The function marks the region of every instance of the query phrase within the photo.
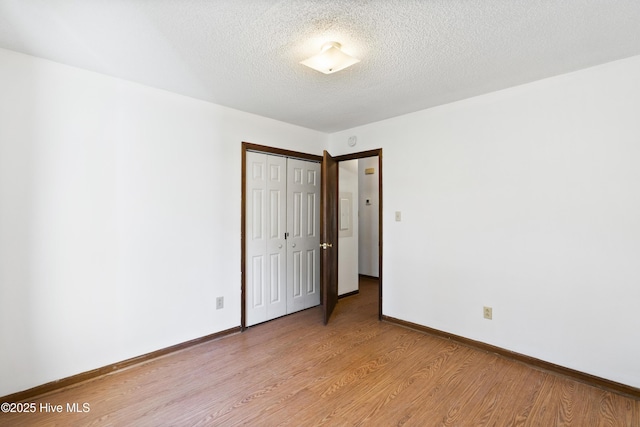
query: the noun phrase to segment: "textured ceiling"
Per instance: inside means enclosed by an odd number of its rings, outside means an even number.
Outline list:
[[[640,0],[305,0],[0,0],[0,47],[91,70],[325,132],[336,131],[626,57],[640,54]],[[360,63],[338,73],[325,76],[298,63],[317,53],[324,41],[340,41],[345,52],[361,59]]]

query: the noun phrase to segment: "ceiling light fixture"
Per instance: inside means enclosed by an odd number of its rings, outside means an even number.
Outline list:
[[[310,58],[300,62],[300,63],[325,74],[331,74],[344,69],[360,61],[360,60],[350,56],[341,50],[341,44],[337,42],[328,42],[323,45],[320,53]]]

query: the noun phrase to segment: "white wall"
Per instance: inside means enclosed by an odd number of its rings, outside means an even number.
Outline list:
[[[360,193],[358,204],[359,216],[360,220],[359,225],[359,274],[375,277],[379,277],[379,160],[378,156],[359,159],[358,168],[358,178]],[[374,174],[365,174],[365,169],[374,169]]]
[[[321,155],[327,139],[324,134],[151,88],[0,49],[0,349],[0,392],[1,396],[240,325],[240,240],[241,140]],[[215,310],[215,297],[225,296],[225,309]]]
[[[358,196],[358,160],[351,160],[339,162],[339,191],[341,199],[349,194],[351,203],[350,213],[349,230],[339,230],[338,267],[338,295],[341,295],[359,290],[358,263],[359,252],[358,243],[358,208],[357,204]]]
[[[358,136],[358,151],[383,147],[384,235],[383,314],[446,331],[636,387],[640,387],[640,340],[636,339],[640,326],[640,85],[640,56],[623,60],[330,135],[330,151],[334,156],[351,152],[345,141],[352,135]],[[493,306],[493,321],[482,319],[482,306]],[[394,222],[393,211],[402,211],[402,222]]]

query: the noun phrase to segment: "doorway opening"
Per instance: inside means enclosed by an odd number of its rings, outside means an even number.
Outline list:
[[[359,293],[361,283],[378,282],[378,319],[382,320],[382,181],[382,150],[378,149],[334,157],[339,166],[339,201],[338,206],[339,226],[339,298]]]

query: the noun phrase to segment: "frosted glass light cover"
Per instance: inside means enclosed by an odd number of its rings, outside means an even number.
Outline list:
[[[346,68],[361,61],[341,51],[339,43],[331,42],[330,44],[324,45],[328,47],[323,48],[322,52],[306,60],[299,62],[302,64],[326,74],[331,74]]]

